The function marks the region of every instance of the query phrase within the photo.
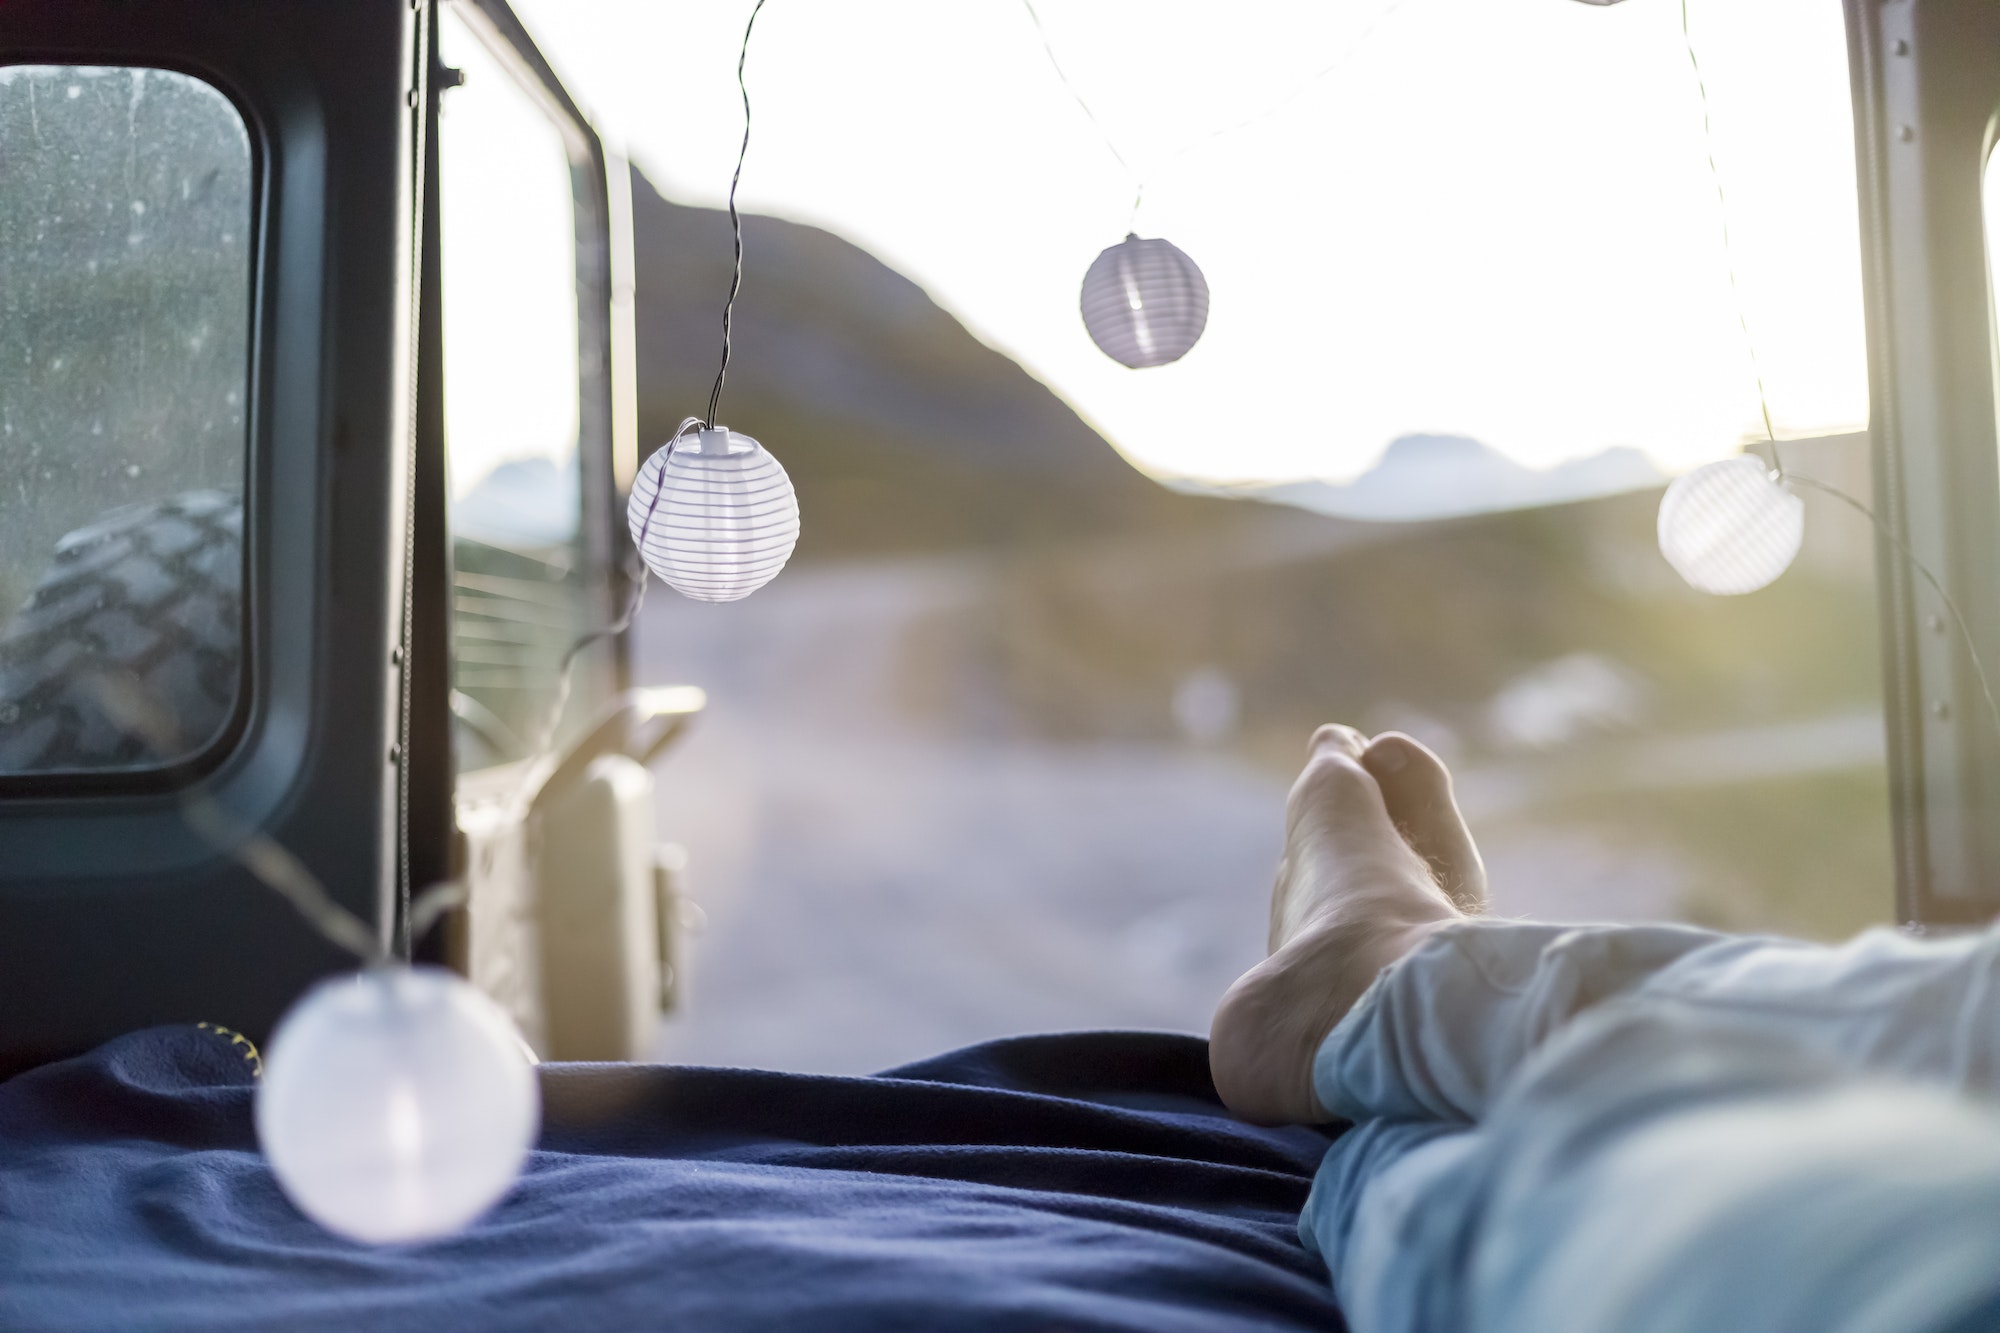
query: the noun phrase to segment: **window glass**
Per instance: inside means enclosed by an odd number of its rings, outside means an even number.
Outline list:
[[[19,65],[0,68],[0,775],[136,769],[199,754],[230,722],[242,684],[242,522],[252,239],[252,161],[241,116],[216,89],[186,74],[147,68]],[[135,729],[131,708],[106,693],[144,699],[151,722]]]
[[[440,56],[465,76],[443,99],[439,131],[445,422],[456,584],[454,699],[461,769],[522,757],[546,729],[562,653],[586,625],[591,609],[580,547],[579,356],[574,198],[570,161],[556,124],[452,11],[441,13]]]

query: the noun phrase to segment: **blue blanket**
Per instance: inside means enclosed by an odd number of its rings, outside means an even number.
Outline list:
[[[1313,1130],[1262,1130],[1231,1120],[1216,1101],[1198,1039],[1157,1034],[1082,1034],[997,1041],[865,1079],[658,1066],[544,1065],[544,1134],[523,1180],[496,1210],[463,1235],[430,1245],[371,1249],[330,1237],[285,1201],[254,1146],[252,1068],[241,1047],[211,1028],[151,1029],[0,1083],[0,1330],[409,1329],[986,1330],[1342,1329],[1321,1266],[1299,1246],[1296,1220],[1327,1139]]]

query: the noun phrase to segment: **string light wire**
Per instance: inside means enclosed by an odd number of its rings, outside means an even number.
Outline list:
[[[1107,151],[1132,180],[1140,196],[1143,196],[1144,182],[1120,150],[1112,137],[1067,74],[1056,52],[1032,0],[1022,0],[1023,7],[1029,15],[1048,60],[1058,79],[1071,96],[1101,138]],[[1134,210],[1135,215],[1139,206],[1135,199]]]
[[[1955,601],[1899,534],[1885,521],[1859,500],[1836,487],[1806,475],[1779,469],[1781,479],[1817,490],[1844,504],[1868,520],[1939,597],[1952,618],[1966,649],[1990,719],[2000,734],[2000,705],[1996,701],[1983,661],[1975,646],[1970,626]]]
[[[1729,218],[1728,202],[1715,153],[1709,96],[1690,30],[1688,0],[1680,0],[1681,33],[1699,97],[1705,153],[1717,199],[1724,258],[1731,296],[1750,362],[1767,439],[1771,445],[1775,462],[1777,444],[1761,366],[1738,281]]]
[[[733,245],[732,279],[723,310],[720,366],[709,397],[705,417],[686,417],[664,447],[670,453],[692,427],[714,428],[731,354],[733,306],[741,287],[743,268],[742,226],[736,199],[750,141],[752,109],[745,76],[750,38],[766,0],[756,0],[747,19],[739,53],[736,75],[743,106],[744,129],[727,198]],[[622,634],[631,626],[644,603],[649,571],[635,553],[627,570],[631,591],[618,618],[574,638],[560,660],[554,694],[535,743],[524,766],[523,787],[518,799],[524,803],[530,796],[540,768],[553,751],[561,721],[571,691],[575,665],[585,650],[599,641]],[[664,495],[664,489],[654,499],[640,528],[641,542]]]
[[[742,229],[736,199],[751,133],[751,104],[745,80],[745,70],[752,31],[766,0],[756,0],[746,24],[739,54],[737,77],[744,113],[744,129],[737,162],[728,193],[728,209],[733,241],[733,270],[729,293],[724,305],[721,362],[708,402],[705,424],[708,429],[715,429],[717,413],[730,358],[733,306],[741,286],[743,267]]]
[[[714,428],[731,355],[733,306],[740,291],[743,273],[742,224],[736,201],[752,129],[752,108],[746,80],[747,56],[754,27],[767,0],[756,0],[749,13],[739,51],[736,76],[743,107],[744,128],[726,202],[732,233],[732,278],[723,309],[721,358],[704,417],[686,417],[664,447],[670,453],[693,427]],[[519,799],[524,802],[530,797],[540,768],[554,749],[560,724],[572,687],[575,664],[590,645],[625,632],[634,621],[644,602],[649,570],[635,552],[627,574],[632,587],[625,606],[616,620],[584,633],[572,641],[560,660],[555,691],[540,733],[524,767],[523,786]],[[641,542],[665,493],[663,488],[655,497],[639,530]]]
[[[396,950],[406,963],[413,960],[413,936],[411,930],[413,900],[410,810],[412,799],[412,750],[419,456],[421,387],[414,372],[407,377],[401,597],[400,638],[396,654],[397,734],[392,758],[396,801],[394,868]],[[438,93],[429,76],[434,60],[431,44],[437,19],[434,9],[425,9],[417,20],[411,95],[412,175],[411,243],[409,253],[409,278],[412,292],[423,288],[427,171],[430,120]],[[421,345],[422,300],[412,300],[408,311],[410,347]]]
[[[1257,126],[1276,117],[1344,67],[1369,40],[1380,25],[1412,0],[1392,0],[1380,8],[1337,58],[1259,112],[1241,121],[1209,132],[1189,141],[1167,158],[1140,183],[1139,196],[1134,202],[1133,215],[1135,221],[1149,180],[1169,170],[1188,154],[1214,141]]]
[[[1135,193],[1126,231],[1134,231],[1150,180],[1168,169],[1199,147],[1270,120],[1346,65],[1386,19],[1411,1],[1393,0],[1379,10],[1335,60],[1250,117],[1190,139],[1143,176],[1131,164],[1064,69],[1032,0],[1022,0],[1053,71],[1101,138],[1106,149],[1133,182]]]
[[[733,307],[740,291],[743,273],[742,223],[736,201],[752,129],[752,107],[746,80],[747,56],[754,27],[767,0],[756,0],[749,13],[739,51],[736,76],[743,108],[744,129],[727,197],[727,207],[732,233],[732,278],[723,309],[721,357],[704,417],[686,417],[664,447],[671,452],[693,426],[714,429],[731,356]],[[643,604],[649,573],[643,561],[635,558],[636,574],[628,573],[633,589],[621,614],[614,621],[583,634],[571,643],[560,662],[555,694],[526,771],[532,783],[534,771],[551,752],[571,688],[575,663],[590,645],[628,630]],[[642,541],[665,491],[656,496],[640,528]]]
[[[1752,369],[1774,480],[1803,486],[1829,496],[1867,519],[1907,564],[1936,594],[1951,617],[1976,678],[1989,718],[2000,735],[2000,705],[1996,700],[1985,664],[1965,615],[1943,585],[1895,528],[1865,503],[1830,483],[1785,468],[1780,455],[1760,362],[1737,277],[1732,244],[1727,196],[1715,154],[1709,98],[1690,28],[1688,0],[1680,0],[1680,26],[1701,106],[1704,147],[1716,195],[1730,292]]]
[[[270,835],[231,814],[199,786],[189,786],[180,799],[181,821],[209,847],[235,860],[260,883],[288,902],[320,936],[368,966],[381,966],[393,960],[386,939],[333,897],[302,861]],[[83,682],[106,715],[163,759],[185,753],[175,715],[126,673],[99,672]],[[427,904],[428,894],[419,897],[411,912]]]

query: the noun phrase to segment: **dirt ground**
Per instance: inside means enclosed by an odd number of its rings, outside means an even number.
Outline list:
[[[636,676],[645,683],[694,682],[709,690],[712,705],[685,746],[659,767],[660,836],[689,850],[688,890],[708,919],[691,944],[685,1003],[664,1027],[658,1058],[847,1073],[875,1070],[969,1042],[1021,1032],[1114,1027],[1203,1031],[1221,990],[1262,954],[1266,897],[1280,845],[1285,778],[1224,751],[1168,742],[1057,744],[941,727],[904,707],[903,637],[917,617],[978,597],[977,563],[933,558],[794,570],[746,602],[716,608],[654,595],[639,629]],[[1594,830],[1498,821],[1486,847],[1498,910],[1513,915],[1607,919],[1670,915],[1690,891],[1691,867],[1655,846],[1626,847]],[[1480,791],[1506,790],[1505,777],[1485,776]]]

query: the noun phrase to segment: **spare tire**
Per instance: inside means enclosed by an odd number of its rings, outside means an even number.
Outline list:
[[[219,490],[189,491],[155,503],[120,507],[59,539],[53,558],[19,613],[0,630],[0,774],[40,774],[156,766],[200,754],[231,720],[242,683],[242,505],[239,497]],[[115,721],[102,705],[102,678],[117,677],[141,692],[174,729],[172,754]]]

